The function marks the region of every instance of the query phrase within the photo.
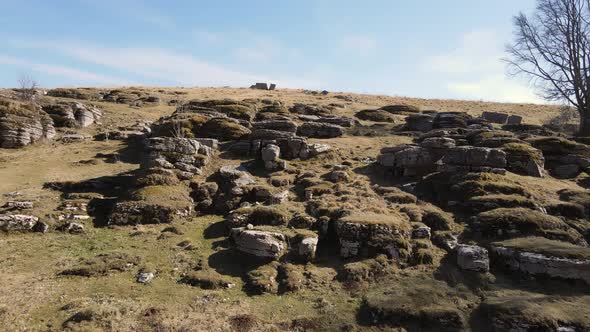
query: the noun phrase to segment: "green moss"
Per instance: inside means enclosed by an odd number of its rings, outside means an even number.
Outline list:
[[[82,276],[86,277],[103,276],[113,272],[122,272],[139,263],[139,257],[130,256],[121,252],[112,252],[114,253],[101,254],[89,259],[82,259],[80,263],[62,271],[60,274],[66,276]]]
[[[233,213],[240,215],[245,215],[246,219],[245,224],[249,223],[255,226],[266,225],[277,226],[282,225],[286,225],[291,217],[289,213],[282,209],[273,207],[263,206],[256,206],[254,207],[248,207],[236,209]],[[244,225],[230,225],[233,227],[246,226]]]
[[[52,89],[47,92],[48,95],[54,97],[68,98],[86,100],[95,100],[99,99],[99,94],[97,90],[93,89],[89,89],[81,88],[77,89],[71,88],[55,88],[57,89]]]
[[[537,207],[534,201],[528,198],[518,195],[513,195],[491,194],[493,195],[479,196],[473,197],[468,199],[465,203],[468,207],[475,211],[486,211],[495,209],[500,208],[514,208],[519,207],[533,209]]]
[[[184,208],[193,201],[188,194],[188,190],[184,185],[172,186],[159,186],[149,186],[138,189],[133,192],[131,198],[135,201],[140,201],[146,204],[176,208]]]
[[[430,276],[424,275],[412,276],[411,275],[389,280],[382,280],[372,288],[365,297],[365,309],[374,320],[372,324],[385,325],[396,327],[403,327],[409,330],[426,331],[434,330],[460,331],[466,328],[470,304],[476,301],[475,296],[468,292],[451,288],[444,282],[435,280]]]
[[[416,106],[412,105],[404,104],[398,104],[394,105],[390,105],[381,107],[380,109],[393,114],[407,114],[418,113],[420,112],[420,108]]]
[[[228,287],[232,283],[231,281],[215,271],[210,269],[206,269],[198,271],[191,271],[181,278],[180,282],[186,284],[204,289],[223,289]]]
[[[587,191],[577,190],[563,190],[559,192],[561,200],[575,204],[584,208],[584,210],[586,217],[590,217],[590,191],[586,190]]]
[[[575,296],[547,295],[523,292],[516,292],[505,295],[489,297],[481,304],[480,308],[483,315],[488,320],[483,324],[490,325],[495,330],[519,329],[524,326],[531,331],[555,331],[564,326],[573,327],[577,331],[585,331],[590,329],[590,296]]]
[[[243,126],[228,119],[215,118],[208,121],[197,131],[198,137],[206,137],[215,138],[221,140],[238,140],[245,137],[251,133],[249,129]]]
[[[371,280],[386,273],[388,269],[391,269],[390,263],[385,255],[381,255],[373,259],[368,259],[356,262],[353,262],[345,264],[339,274],[339,280],[347,282],[355,282],[357,283]]]
[[[409,222],[399,214],[380,214],[369,212],[355,212],[351,214],[342,218],[340,218],[339,222],[351,223],[369,225],[381,225],[397,229],[409,229]]]
[[[526,197],[532,197],[531,193],[524,187],[502,175],[490,173],[478,173],[456,174],[444,172],[430,174],[419,181],[416,187],[419,196],[425,199],[433,201],[439,204],[445,205],[450,201],[462,202],[467,200],[472,197],[490,195],[490,194],[519,195]]]
[[[251,121],[255,112],[255,110],[250,107],[245,106],[236,104],[232,104],[230,105],[217,105],[213,107],[214,110],[227,115],[232,118],[244,120]]]
[[[258,294],[269,293],[276,294],[278,291],[278,281],[277,283],[278,271],[277,271],[279,264],[276,262],[272,262],[261,266],[247,273],[246,278],[247,286],[249,290],[253,293]]]
[[[491,239],[498,238],[510,238],[530,235],[534,235],[552,238],[570,242],[579,242],[581,239],[581,235],[573,230],[564,222],[559,218],[545,214],[541,212],[524,208],[502,208],[480,213],[477,217],[477,223],[475,227],[484,235]]]

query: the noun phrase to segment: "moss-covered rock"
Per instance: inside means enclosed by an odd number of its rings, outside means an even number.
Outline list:
[[[527,236],[539,236],[551,239],[580,244],[585,244],[584,238],[576,231],[559,218],[545,214],[539,211],[523,208],[501,208],[478,214],[475,222],[472,226],[474,229],[488,239],[506,239]]]
[[[384,122],[393,123],[395,122],[395,118],[391,113],[384,110],[363,110],[358,112],[354,115],[359,119],[368,121],[379,122]]]

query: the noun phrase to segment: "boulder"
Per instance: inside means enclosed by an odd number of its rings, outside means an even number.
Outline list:
[[[269,90],[269,88],[268,83],[256,83],[250,87],[251,89],[264,90]]]
[[[506,124],[509,125],[519,125],[521,124],[523,119],[521,116],[515,115],[510,115],[507,120]]]
[[[347,117],[331,116],[324,116],[312,121],[315,122],[326,123],[336,125],[343,127],[353,127],[357,122],[355,119]]]
[[[509,117],[509,115],[505,113],[495,112],[489,112],[487,111],[482,113],[482,118],[490,122],[500,124],[506,124]]]
[[[416,114],[406,117],[406,129],[412,131],[427,132],[433,129],[434,115],[428,114]]]
[[[261,156],[262,160],[266,162],[269,161],[275,161],[279,159],[280,155],[280,147],[276,145],[272,144],[268,144],[261,149]]]
[[[307,261],[310,261],[314,259],[316,255],[317,245],[318,247],[318,238],[317,236],[315,237],[307,237],[302,239],[298,246],[298,252],[297,250],[298,257]]]
[[[315,138],[333,138],[338,137],[344,135],[344,128],[338,125],[331,124],[327,123],[317,122],[306,122],[298,128],[297,133],[300,136]]]
[[[460,268],[466,270],[478,272],[489,272],[489,260],[488,253],[487,249],[478,246],[460,245],[457,248],[457,262]]]
[[[233,228],[230,235],[238,250],[258,257],[277,259],[286,253],[288,247],[286,237],[282,233],[243,228]]]

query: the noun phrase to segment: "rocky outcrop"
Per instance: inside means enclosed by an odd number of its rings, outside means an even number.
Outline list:
[[[201,144],[198,140],[186,138],[158,137],[148,138],[146,142],[148,153],[143,167],[147,169],[154,167],[174,170],[177,174],[184,178],[190,178],[194,175],[201,174],[201,167],[205,166],[213,152],[209,146]]]
[[[19,148],[46,139],[52,139],[56,134],[52,119],[37,106],[30,104],[26,104],[4,99],[0,100],[0,148]]]
[[[490,263],[487,249],[478,246],[462,245],[458,245],[456,251],[457,249],[457,263],[461,269],[466,270],[478,272],[485,272],[489,271],[489,267]]]
[[[404,220],[397,216],[381,215],[370,213],[364,214],[355,214],[344,217],[336,221],[335,226],[340,245],[340,253],[341,257],[346,258],[360,256],[373,256],[380,253],[387,254],[393,258],[399,259],[400,255],[399,251],[406,248],[402,248],[400,239],[409,238],[410,234],[409,223],[407,225]]]
[[[83,128],[91,125],[97,122],[102,116],[102,111],[96,107],[76,102],[60,102],[55,104],[44,105],[42,110],[50,115],[54,122],[55,126],[59,127],[78,128]]]
[[[277,232],[257,230],[245,228],[236,228],[231,230],[230,236],[234,242],[237,249],[240,251],[262,258],[267,258],[278,259],[287,252],[288,248],[286,236],[281,233]]]

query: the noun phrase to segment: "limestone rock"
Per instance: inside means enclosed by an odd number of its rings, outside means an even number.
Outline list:
[[[303,259],[307,261],[311,261],[315,258],[318,242],[318,237],[306,237],[299,243],[298,250],[298,256]]]
[[[492,246],[492,252],[497,256],[499,261],[504,265],[513,270],[533,275],[545,275],[555,278],[572,279],[583,280],[590,285],[590,260],[585,260],[548,256],[543,254],[523,251],[513,248],[498,246]]]
[[[344,134],[344,128],[338,125],[331,124],[327,123],[315,122],[306,122],[298,128],[297,133],[300,136],[315,138],[333,138],[341,136]]]
[[[279,158],[280,154],[280,147],[276,145],[272,144],[267,145],[261,149],[261,156],[263,161],[275,161]]]
[[[15,231],[18,232],[27,231],[31,231],[35,225],[39,222],[39,218],[34,216],[26,215],[21,215],[17,214],[15,215],[4,215],[0,216],[0,230],[7,232]]]
[[[238,250],[259,257],[278,259],[286,252],[288,248],[286,238],[283,234],[278,232],[264,231],[252,229],[240,228],[235,228],[231,230],[231,236]]]
[[[461,269],[479,272],[485,272],[489,271],[489,260],[488,253],[487,249],[478,246],[460,245],[457,248],[457,263]]]

